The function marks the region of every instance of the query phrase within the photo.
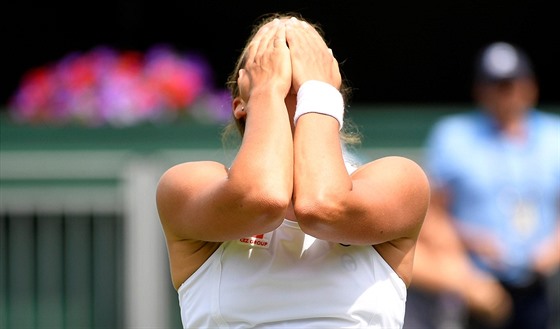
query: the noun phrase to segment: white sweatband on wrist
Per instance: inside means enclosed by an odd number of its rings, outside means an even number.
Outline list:
[[[294,116],[294,124],[295,126],[300,116],[309,113],[318,113],[328,115],[335,118],[339,123],[339,130],[341,130],[343,126],[344,104],[342,95],[338,89],[331,85],[325,82],[314,80],[310,80],[303,83],[300,87],[297,94],[297,99],[296,110]]]

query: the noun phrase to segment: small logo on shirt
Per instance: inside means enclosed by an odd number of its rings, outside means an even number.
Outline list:
[[[247,244],[251,246],[263,248],[268,248],[272,237],[273,232],[267,232],[269,233],[259,234],[250,237],[242,238],[241,238],[237,241],[242,244]]]

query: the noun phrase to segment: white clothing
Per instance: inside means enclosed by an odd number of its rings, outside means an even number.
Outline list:
[[[347,246],[314,238],[303,233],[296,222],[286,220],[275,231],[255,237],[224,242],[199,269],[180,286],[178,293],[183,328],[315,328],[319,329],[334,328],[362,328],[397,329],[403,326],[406,297],[406,286],[397,274],[384,260],[372,246]]]

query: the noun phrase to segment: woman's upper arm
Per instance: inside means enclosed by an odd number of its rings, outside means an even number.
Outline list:
[[[162,176],[159,182],[156,193],[156,201],[161,223],[167,239],[184,240],[189,239],[209,241],[225,241],[245,236],[265,232],[260,230],[269,229],[271,217],[275,215],[273,207],[267,208],[263,207],[253,200],[247,200],[244,196],[242,189],[228,178],[228,168],[222,164],[210,161],[201,161],[180,164],[168,169]],[[263,193],[262,203],[266,204],[266,193]]]
[[[412,160],[401,157],[387,157],[372,162],[352,176],[354,193],[349,193],[354,200],[349,202],[357,209],[363,209],[362,225],[366,228],[366,234],[370,234],[376,244],[401,238],[417,238],[428,208],[430,196],[430,190],[428,180],[422,168]]]
[[[371,162],[361,167],[350,176],[352,181],[350,190],[341,190],[330,195],[336,195],[330,199],[317,209],[317,215],[311,226],[304,226],[308,233],[327,240],[356,244],[377,244],[402,238],[411,238],[416,240],[425,217],[430,197],[429,184],[423,170],[414,161],[401,157],[386,157]],[[322,214],[330,214],[321,218]]]
[[[197,222],[191,212],[206,202],[208,206],[211,206],[211,200],[206,201],[200,198],[200,193],[206,193],[202,190],[210,189],[212,185],[218,184],[219,179],[226,175],[225,168],[217,163],[211,162],[191,162],[176,165],[168,169],[161,177],[156,190],[156,204],[161,223],[167,238],[179,240],[194,237],[197,230],[202,229],[204,224],[210,225],[211,222]]]

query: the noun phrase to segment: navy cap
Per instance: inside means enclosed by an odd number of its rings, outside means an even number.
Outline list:
[[[476,64],[475,73],[475,80],[482,82],[497,82],[505,80],[534,76],[532,65],[526,54],[519,48],[509,43],[503,42],[496,42],[487,46],[480,54]]]

